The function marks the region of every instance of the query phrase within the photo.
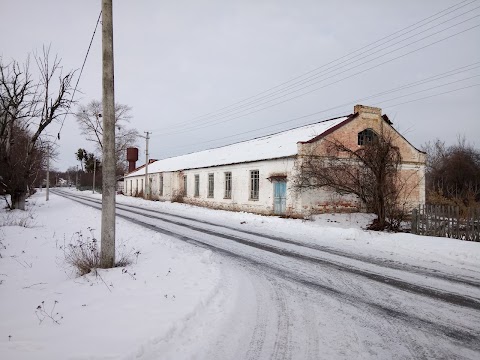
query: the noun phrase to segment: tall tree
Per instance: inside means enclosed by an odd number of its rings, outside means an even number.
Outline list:
[[[85,149],[79,148],[76,153],[76,159],[80,162],[81,166],[81,170],[83,171],[83,164],[87,157],[87,151]]]
[[[115,104],[115,124],[116,128],[115,143],[115,150],[117,162],[117,167],[122,174],[126,169],[127,165],[126,156],[126,148],[136,146],[139,134],[136,129],[128,127],[131,117],[131,107],[121,104]],[[103,137],[102,103],[93,99],[88,105],[80,105],[75,115],[82,132],[88,141],[94,142],[98,151],[102,151],[103,145],[102,141]]]
[[[7,186],[7,191],[11,196],[12,208],[25,209],[25,199],[29,190],[30,180],[35,171],[37,160],[37,155],[45,141],[41,138],[46,128],[68,112],[71,104],[70,96],[72,89],[73,70],[64,75],[60,60],[56,55],[52,60],[49,47],[44,47],[41,54],[35,53],[33,57],[38,69],[38,77],[35,81],[30,70],[30,57],[22,64],[17,61],[6,63],[0,57],[0,158],[2,173],[0,175]],[[18,142],[24,142],[24,146],[18,147]],[[9,173],[12,177],[4,176]]]

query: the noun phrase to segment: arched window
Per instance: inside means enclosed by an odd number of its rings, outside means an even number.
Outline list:
[[[372,129],[368,128],[358,133],[358,145],[364,145],[372,143],[377,137],[377,135]]]

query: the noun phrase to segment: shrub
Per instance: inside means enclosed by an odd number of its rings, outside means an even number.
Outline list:
[[[82,233],[78,232],[74,234],[74,241],[63,248],[65,262],[76,270],[77,275],[80,276],[86,275],[95,269],[101,268],[101,264],[100,247],[97,240],[94,236],[93,229],[89,228],[90,236],[84,237]],[[130,253],[124,252],[119,254],[117,261],[116,259],[115,267],[124,267],[130,265],[132,262]]]
[[[32,209],[25,212],[13,211],[6,211],[0,219],[0,227],[5,226],[18,226],[27,228],[31,228],[35,226],[35,219],[36,217]]]
[[[175,190],[172,195],[172,197],[171,202],[182,203],[184,203],[184,199],[185,195],[183,191],[179,191]]]

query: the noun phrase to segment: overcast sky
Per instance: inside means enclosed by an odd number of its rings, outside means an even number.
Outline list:
[[[401,133],[417,147],[437,138],[453,144],[459,135],[480,148],[480,62],[480,2],[473,0],[336,1],[330,0],[212,0],[142,1],[114,0],[115,102],[131,105],[133,118],[130,125],[141,131],[153,131],[150,149],[151,158],[163,158],[227,144],[353,112],[354,103],[381,107]],[[28,53],[50,44],[54,53],[58,53],[66,70],[80,68],[101,8],[101,0],[2,0],[1,42],[0,55],[5,59],[24,60]],[[94,99],[101,100],[101,31],[99,27],[79,85],[78,102],[84,104]],[[79,129],[73,116],[66,119],[59,143],[60,155],[55,165],[60,171],[76,164],[74,153],[78,148],[95,149],[79,133]],[[442,78],[398,91],[362,100],[358,100],[441,74]],[[429,17],[426,21],[384,40],[376,41]],[[54,124],[48,132],[56,135],[60,124]],[[374,42],[375,44],[346,57],[345,56]],[[140,138],[139,144],[143,155],[144,140]],[[294,82],[281,84],[308,73]],[[271,92],[252,97],[272,88]]]

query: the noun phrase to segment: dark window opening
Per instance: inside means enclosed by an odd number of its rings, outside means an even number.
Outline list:
[[[358,133],[358,145],[363,145],[370,144],[375,140],[376,140],[378,136],[377,135],[372,129],[366,129]]]

